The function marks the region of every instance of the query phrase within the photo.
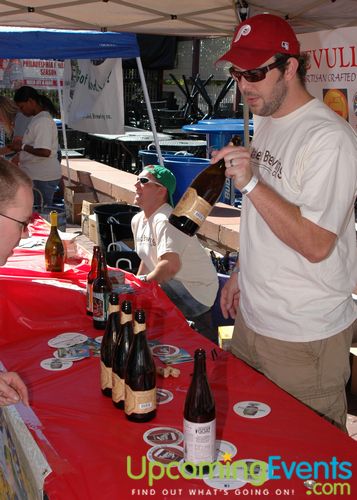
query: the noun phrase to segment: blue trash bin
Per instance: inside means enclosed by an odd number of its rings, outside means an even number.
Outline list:
[[[176,178],[176,188],[173,199],[175,206],[179,200],[191,183],[194,178],[211,163],[209,159],[193,157],[188,157],[180,156],[182,157],[168,158],[164,158],[164,166],[173,172]]]
[[[156,149],[149,150],[139,150],[139,156],[141,159],[143,169],[146,165],[159,164],[158,155]],[[161,151],[163,159],[167,157],[174,157],[181,156],[185,157],[189,156],[193,156],[193,154],[186,151]]]

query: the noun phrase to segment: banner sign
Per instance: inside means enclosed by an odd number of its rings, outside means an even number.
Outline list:
[[[121,59],[110,58],[98,60],[78,60],[77,64],[73,61],[65,60],[64,93],[63,97],[65,116],[65,123],[72,128],[86,133],[117,134],[124,134],[124,106],[122,64]]]
[[[60,80],[60,85],[63,86],[63,80],[64,62],[61,61],[34,59],[0,59],[0,88],[13,89],[17,89],[23,85],[27,85],[37,89],[48,90],[57,89],[57,73],[59,74]]]
[[[310,57],[306,80],[306,88],[313,96],[322,100],[331,108],[350,123],[355,131],[357,128],[357,27],[350,27],[327,31],[323,31],[297,35],[301,45],[301,50],[308,53]]]

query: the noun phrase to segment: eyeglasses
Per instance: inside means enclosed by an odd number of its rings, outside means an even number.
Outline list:
[[[161,187],[165,187],[163,185],[157,182],[153,181],[146,177],[137,177],[137,182],[138,182],[143,185],[148,184],[148,183],[155,184]]]
[[[230,75],[237,81],[240,82],[243,76],[249,83],[258,82],[266,78],[266,73],[270,71],[275,68],[282,66],[286,63],[286,59],[283,60],[279,60],[273,63],[260,68],[257,68],[245,71],[240,71],[234,68],[233,66],[229,68]]]
[[[25,222],[14,218],[4,214],[0,213],[0,216],[4,217],[18,223],[18,224],[22,225],[23,229],[22,228],[23,232],[24,232],[28,230],[28,225],[32,222],[32,218],[29,220]]]

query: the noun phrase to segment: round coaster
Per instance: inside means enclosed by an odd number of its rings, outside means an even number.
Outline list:
[[[179,462],[183,459],[184,455],[184,451],[182,447],[175,445],[159,445],[153,447],[148,450],[147,455],[148,460],[151,461],[158,462],[165,466],[169,465],[173,462]]]
[[[88,336],[80,333],[72,332],[68,332],[59,335],[49,340],[48,343],[49,346],[54,348],[65,347],[69,347],[77,344],[84,343],[88,338]]]
[[[237,454],[237,450],[236,446],[232,443],[224,440],[216,440],[216,461],[222,461],[224,462],[229,461]]]
[[[271,412],[271,408],[266,404],[261,402],[253,401],[243,401],[235,404],[233,408],[234,412],[241,416],[245,418],[254,419],[261,418],[267,416]]]
[[[59,354],[57,350],[53,352],[53,356],[61,361],[78,361],[86,358],[86,356],[80,356],[82,355],[75,356],[71,356],[70,354],[63,356],[59,356]]]
[[[165,389],[159,388],[157,388],[156,393],[156,398],[157,404],[164,404],[168,403],[173,400],[173,393]]]
[[[238,460],[240,464],[237,468],[237,478],[243,481],[245,481],[253,485],[260,485],[265,483],[269,478],[269,468],[268,463],[262,460],[256,459],[245,459],[247,458]]]
[[[180,350],[178,347],[170,345],[165,344],[161,344],[159,345],[155,345],[151,347],[152,353],[154,356],[172,356],[178,354]]]
[[[219,490],[236,490],[242,487],[248,482],[237,478],[230,477],[231,473],[230,468],[224,465],[222,466],[214,466],[212,477],[207,476],[203,477],[204,483],[210,487]]]
[[[51,371],[61,371],[65,370],[69,368],[73,365],[73,361],[63,361],[57,358],[50,358],[43,360],[40,362],[40,366],[45,369]]]
[[[176,445],[180,444],[183,440],[183,434],[178,430],[174,428],[168,427],[158,427],[149,430],[144,433],[143,437],[144,441],[152,446],[163,445]]]

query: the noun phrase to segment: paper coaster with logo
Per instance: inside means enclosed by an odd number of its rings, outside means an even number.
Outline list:
[[[243,401],[235,404],[233,408],[234,412],[241,416],[245,418],[254,419],[261,418],[267,416],[271,412],[271,408],[266,404],[261,402],[253,401]]]
[[[158,344],[160,345],[155,345],[151,347],[152,353],[154,356],[159,356],[157,357],[163,356],[167,357],[169,356],[173,356],[178,354],[180,350],[178,347],[166,344]]]
[[[237,478],[241,480],[249,483],[256,486],[263,484],[269,479],[269,467],[267,462],[257,459],[249,459],[245,458],[243,459],[239,459],[239,466],[237,466]]]
[[[54,348],[65,347],[69,347],[78,344],[86,342],[88,338],[88,336],[81,333],[73,332],[68,332],[59,335],[49,340],[48,343],[49,346]]]
[[[52,353],[55,358],[61,359],[59,360],[63,361],[77,361],[82,360],[90,356],[89,349],[89,348],[86,349],[71,347],[67,348],[60,348]]]
[[[148,460],[152,462],[158,462],[165,466],[167,466],[173,462],[180,462],[184,456],[184,452],[182,447],[175,445],[160,445],[152,447],[148,450],[147,455]]]
[[[248,482],[235,477],[235,473],[231,474],[230,466],[225,465],[216,466],[213,470],[212,478],[208,476],[203,477],[204,483],[210,487],[219,490],[237,490],[247,484]],[[233,475],[233,477],[230,476]]]
[[[212,479],[207,474],[202,480],[209,486],[213,488],[225,490],[239,489],[240,488],[248,483],[254,486],[260,486],[269,480],[268,473],[268,464],[264,461],[253,459],[239,459],[232,465],[225,464],[221,466],[215,466]]]
[[[173,393],[168,390],[160,388],[157,388],[156,393],[156,398],[157,404],[164,404],[168,403],[173,400]]]
[[[216,440],[216,461],[221,461],[225,462],[230,460],[237,454],[237,450],[236,446],[232,443],[224,440]]]
[[[41,367],[47,370],[52,371],[61,371],[65,370],[69,368],[73,365],[73,361],[63,361],[57,358],[47,358],[49,359],[42,360],[40,364]]]
[[[168,427],[158,427],[149,430],[144,433],[143,437],[144,441],[152,446],[163,445],[176,445],[180,444],[183,440],[183,434],[178,430],[174,428]]]

